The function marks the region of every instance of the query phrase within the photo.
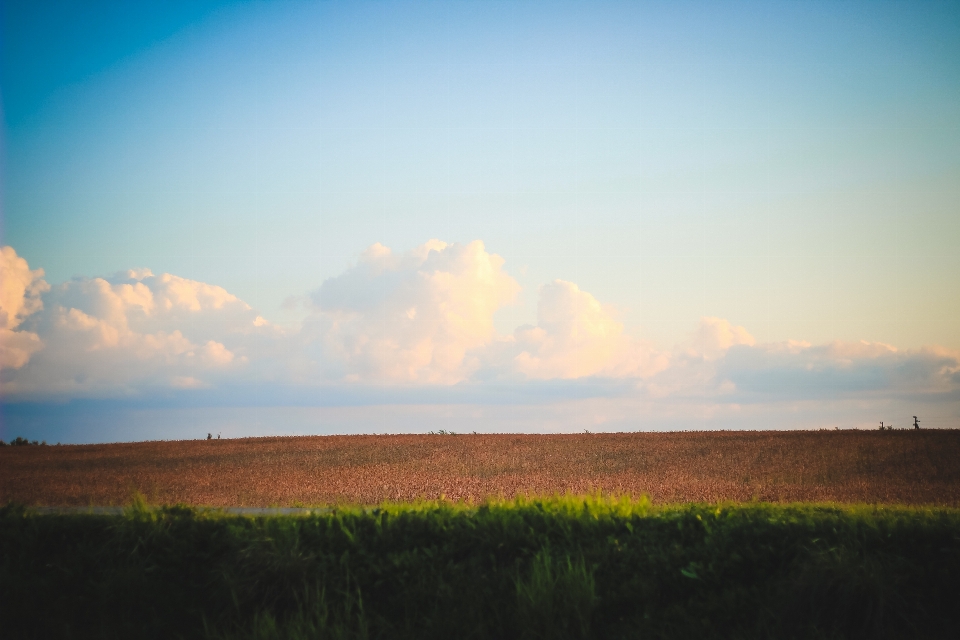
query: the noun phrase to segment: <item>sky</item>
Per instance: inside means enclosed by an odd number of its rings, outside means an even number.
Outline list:
[[[147,2],[4,2],[2,18],[2,215],[0,229],[0,438],[26,437],[66,443],[313,433],[538,432],[731,429],[874,428],[879,425],[960,428],[960,7],[950,2]]]

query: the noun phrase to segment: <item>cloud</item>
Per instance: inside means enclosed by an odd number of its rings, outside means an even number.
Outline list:
[[[493,313],[514,300],[520,285],[502,270],[503,258],[487,253],[480,240],[463,246],[434,240],[399,256],[379,243],[364,251],[357,265],[340,276],[328,280],[312,295],[317,311],[314,321],[323,346],[322,359],[329,377],[346,380],[428,384],[445,384],[515,375],[530,379],[572,379],[590,376],[623,378],[650,376],[669,365],[669,355],[624,334],[622,324],[590,294],[573,283],[557,280],[540,288],[537,325],[518,328],[511,336],[497,336],[493,328]]]
[[[915,350],[899,350],[890,345],[874,342],[835,342],[819,345],[793,341],[732,348],[717,365],[716,379],[732,382],[731,395],[737,395],[741,401],[781,399],[815,399],[852,397],[867,398],[882,394],[917,398],[921,397],[948,396],[958,391],[956,375],[960,368],[960,351],[936,347],[926,347]]]
[[[755,339],[744,327],[731,324],[728,320],[717,317],[702,317],[694,336],[687,344],[685,354],[690,357],[708,360],[714,360],[722,356],[733,346],[746,345],[752,346],[756,343]]]
[[[18,369],[24,366],[34,353],[42,349],[44,345],[37,334],[29,331],[14,331],[4,328],[0,328],[0,369]]]
[[[0,369],[19,369],[29,361],[32,355],[43,348],[44,344],[36,333],[25,330],[16,330],[27,318],[44,308],[41,295],[51,288],[43,279],[44,269],[30,270],[27,260],[18,256],[12,247],[5,246],[0,249]]]
[[[27,260],[18,256],[12,247],[6,246],[0,249],[0,308],[0,327],[12,330],[17,328],[26,317],[42,309],[43,305],[40,295],[51,288],[43,279],[44,269],[30,270]]]
[[[702,428],[748,424],[756,427],[774,419],[795,427],[829,425],[831,415],[849,423],[867,412],[871,422],[878,407],[909,406],[910,415],[936,405],[942,414],[956,415],[960,401],[960,352],[937,346],[905,351],[880,342],[758,342],[746,328],[722,318],[702,317],[685,342],[661,348],[628,333],[614,310],[574,283],[556,279],[540,287],[536,322],[502,336],[494,330],[493,314],[515,299],[521,287],[504,269],[504,260],[477,242],[452,245],[434,239],[408,252],[394,252],[379,243],[368,247],[355,265],[299,300],[310,314],[301,325],[280,329],[223,287],[139,268],[104,278],[77,278],[52,287],[9,246],[0,252],[0,391],[5,402],[27,399],[212,398],[226,406],[252,402],[309,406],[462,405],[504,407],[483,415],[507,417],[517,406],[532,430],[547,428],[534,417],[552,412],[556,425],[588,422],[596,428]]]
[[[326,280],[312,297],[316,309],[309,328],[321,341],[325,375],[350,381],[380,381],[404,383],[450,384],[464,380],[480,366],[480,357],[472,352],[491,343],[494,339],[493,316],[498,309],[514,300],[521,287],[502,268],[504,261],[500,256],[488,253],[480,240],[464,245],[432,240],[409,252],[398,255],[379,243],[372,245],[361,256],[358,264],[340,276]]]
[[[21,363],[22,371],[1,381],[4,395],[23,396],[64,395],[70,397],[127,395],[149,387],[193,388],[206,386],[210,381],[222,378],[246,365],[252,336],[272,330],[268,323],[245,303],[220,287],[168,274],[155,275],[146,269],[128,271],[109,278],[78,278],[54,287],[33,285],[36,290],[45,294],[43,303],[9,307],[30,310],[34,338],[47,348]],[[6,352],[11,344],[22,351],[26,338],[18,335],[18,342],[3,341]]]
[[[518,353],[513,359],[514,368],[528,377],[538,379],[562,378],[567,379],[591,376],[618,377],[648,377],[667,367],[669,363],[668,356],[649,345],[624,335],[622,324],[589,293],[581,290],[576,284],[558,279],[541,287],[538,308],[538,325],[518,328],[513,336]]]
[[[916,407],[939,403],[956,407],[960,394],[960,351],[933,346],[912,350],[901,350],[884,343],[863,341],[817,344],[796,340],[759,343],[745,329],[720,318],[704,317],[687,340],[675,347],[668,365],[638,386],[641,397],[650,399],[662,414],[671,406],[680,414],[695,412],[703,425],[712,424],[721,415],[735,416],[750,406],[756,417],[762,414],[777,420],[789,413],[795,417],[798,411],[816,426],[823,425],[826,416],[844,415],[845,425],[853,414],[867,414],[872,418],[880,408],[898,402],[915,408],[903,410],[917,412]]]

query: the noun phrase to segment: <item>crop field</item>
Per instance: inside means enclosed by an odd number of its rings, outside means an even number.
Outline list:
[[[151,503],[214,506],[289,506],[333,504],[377,504],[381,502],[444,498],[454,501],[481,501],[487,498],[591,493],[647,495],[656,503],[736,501],[874,503],[960,507],[960,430],[914,431],[698,432],[552,435],[396,435],[285,437],[89,445],[0,447],[0,503],[55,506],[125,505],[136,490]]]

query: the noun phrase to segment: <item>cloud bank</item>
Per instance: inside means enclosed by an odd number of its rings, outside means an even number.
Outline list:
[[[744,411],[753,406],[782,410],[808,403],[846,403],[847,408],[895,398],[944,404],[952,416],[960,401],[960,351],[934,345],[913,351],[865,341],[816,344],[793,340],[760,344],[745,328],[718,317],[705,317],[692,324],[688,340],[672,347],[650,344],[626,333],[615,311],[570,281],[555,280],[540,287],[536,322],[502,336],[494,329],[493,314],[516,299],[521,287],[505,269],[505,259],[487,251],[481,241],[455,245],[433,240],[401,254],[379,244],[370,245],[355,265],[308,295],[310,314],[299,328],[283,330],[273,325],[243,301],[219,286],[140,268],[105,278],[78,278],[51,287],[11,246],[0,251],[0,390],[4,403],[85,398],[152,397],[159,393],[240,389],[313,389],[350,398],[349,405],[382,403],[386,388],[406,389],[411,402],[497,404],[508,388],[524,397],[559,403],[565,395],[597,399],[591,410],[595,416],[609,415],[610,424],[629,422],[629,415],[686,415]],[[402,402],[403,393],[390,395],[390,403]],[[620,398],[617,411],[609,398]]]

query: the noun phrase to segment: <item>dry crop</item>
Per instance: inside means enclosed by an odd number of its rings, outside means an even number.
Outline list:
[[[218,506],[288,506],[446,498],[452,500],[481,500],[488,496],[542,495],[592,492],[647,494],[656,502],[717,501],[825,501],[960,506],[960,430],[927,431],[709,432],[549,435],[457,435],[325,436],[0,448],[0,501],[52,506],[125,504],[135,489],[155,503]]]

